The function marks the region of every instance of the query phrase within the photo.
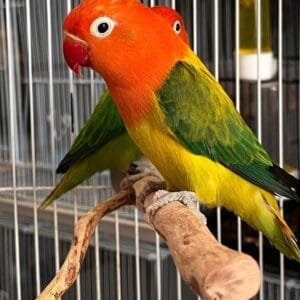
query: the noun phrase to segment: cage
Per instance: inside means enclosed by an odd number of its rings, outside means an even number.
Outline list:
[[[58,269],[70,245],[73,225],[79,217],[96,204],[113,194],[109,171],[98,174],[62,197],[48,210],[40,211],[36,208],[61,178],[55,173],[56,166],[70,147],[74,138],[90,115],[105,87],[104,80],[91,71],[85,70],[83,78],[73,77],[66,67],[62,54],[62,26],[65,15],[81,1],[61,0],[0,0],[0,204],[0,299],[33,299],[46,285]],[[241,60],[239,56],[241,0],[158,0],[143,1],[147,6],[167,5],[177,9],[184,17],[193,48],[230,95],[246,121],[257,135],[274,160],[298,177],[300,160],[299,141],[300,132],[299,119],[299,2],[295,0],[286,1],[276,0],[270,1],[270,18],[271,46],[276,60],[277,72],[267,80],[262,80],[259,73],[255,80],[240,79]],[[82,268],[80,278],[62,299],[198,299],[181,280],[165,244],[144,222],[136,209],[125,208],[104,218],[101,230],[97,230]],[[267,241],[230,213],[218,208],[216,211],[206,211],[210,228],[222,243],[250,254],[258,260],[263,274],[263,284],[258,299],[300,299],[300,270],[299,265],[286,259],[270,246]],[[280,207],[296,235],[300,237],[300,207],[293,202],[280,199]],[[264,0],[248,0],[256,4],[256,16],[262,16]],[[259,17],[254,21],[259,33],[263,22]],[[263,63],[260,51],[256,49],[258,66]]]

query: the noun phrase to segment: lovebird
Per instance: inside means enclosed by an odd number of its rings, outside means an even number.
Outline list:
[[[175,190],[195,192],[200,202],[209,207],[221,206],[233,212],[254,228],[262,232],[274,246],[288,257],[300,261],[300,253],[295,236],[281,215],[275,196],[278,195],[292,199],[298,199],[300,182],[271,161],[271,158],[237,111],[229,97],[214,77],[188,45],[175,35],[167,22],[137,0],[86,0],[69,13],[64,22],[64,44],[79,50],[73,57],[64,56],[70,68],[78,72],[79,66],[89,67],[100,74],[104,79],[132,140],[157,168],[167,183],[167,188],[170,192]]]
[[[109,92],[105,91],[95,108],[93,113],[80,131],[73,143],[70,150],[62,160],[57,168],[56,172],[65,174],[58,184],[45,200],[41,203],[40,208],[45,208],[62,195],[89,178],[96,173],[107,169],[123,171],[127,171],[131,163],[141,157],[142,153],[129,136],[115,104]],[[155,6],[150,9],[166,20],[173,30],[185,43],[190,43],[183,19],[177,11],[166,6]],[[73,48],[69,49],[67,44],[64,48],[66,55],[72,56]]]

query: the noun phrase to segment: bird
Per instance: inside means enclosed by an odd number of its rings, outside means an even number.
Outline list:
[[[91,68],[103,77],[132,140],[151,161],[165,179],[168,191],[190,191],[195,193],[199,201],[209,207],[221,206],[233,212],[254,228],[262,232],[268,239],[270,243],[289,258],[300,262],[300,253],[295,236],[281,215],[275,196],[279,195],[291,199],[299,199],[299,180],[291,176],[273,162],[268,154],[236,109],[231,99],[200,59],[173,31],[164,19],[158,16],[146,6],[135,0],[85,0],[68,14],[64,22],[64,44],[78,52],[71,54],[65,53],[65,58],[70,68],[79,73],[80,66]]]
[[[91,116],[87,121],[72,144],[71,148],[59,164],[55,172],[64,174],[61,180],[41,204],[40,209],[45,208],[58,198],[95,174],[106,169],[115,170],[123,172],[127,171],[131,163],[139,159],[142,155],[142,153],[129,136],[115,104],[108,90],[106,90],[100,98]],[[189,43],[188,34],[182,16],[175,10],[167,6],[153,6],[151,10],[166,20],[173,30],[185,43]],[[66,52],[71,49],[65,47]]]

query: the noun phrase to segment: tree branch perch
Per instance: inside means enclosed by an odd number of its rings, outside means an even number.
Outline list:
[[[197,213],[178,202],[171,202],[158,210],[152,220],[153,227],[166,241],[175,263],[183,279],[203,299],[211,300],[228,299],[232,300],[236,299],[240,300],[252,298],[259,290],[261,278],[260,272],[256,261],[248,255],[232,250],[220,244],[210,232]],[[51,300],[60,298],[74,282],[78,275],[82,261],[85,256],[90,240],[97,224],[104,215],[124,205],[135,204],[144,211],[155,201],[152,192],[161,187],[161,180],[156,177],[146,177],[133,184],[133,189],[122,191],[115,196],[98,205],[79,220],[75,227],[72,245],[64,263],[55,277],[37,298]]]
[[[250,256],[233,250],[220,244],[215,238],[203,222],[204,217],[200,218],[198,213],[188,208],[179,202],[175,201],[164,206],[157,211],[152,220],[152,224],[156,231],[165,239],[174,261],[183,279],[202,299],[217,300],[222,299],[239,300],[248,299],[254,296],[258,291],[260,287],[261,279],[260,271],[256,261]],[[142,191],[146,189],[149,182],[154,182],[160,180],[154,177],[150,178],[146,177],[133,185],[137,195],[142,194]],[[143,201],[139,201],[140,197],[136,196],[138,201],[137,206],[141,207],[144,211],[153,203],[154,198],[152,193]]]
[[[87,251],[90,241],[98,223],[99,223],[103,216],[125,205],[132,205],[135,201],[135,196],[133,190],[126,190],[118,193],[118,194],[102,203],[98,204],[95,208],[83,216],[77,223],[74,228],[73,240],[67,256],[63,264],[57,274],[42,292],[36,299],[43,300],[41,299],[53,300],[58,299],[69,289],[76,279],[80,271],[80,268]]]

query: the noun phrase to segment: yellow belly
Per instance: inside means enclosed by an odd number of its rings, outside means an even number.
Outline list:
[[[160,120],[159,114],[153,115],[137,126],[127,129],[135,142],[161,173],[166,181],[169,189],[186,190],[195,191],[204,203],[210,206],[217,204],[217,184],[220,173],[219,168],[225,169],[224,167],[210,160],[205,157],[193,154],[171,135]]]
[[[220,205],[234,212],[241,217],[251,225],[258,229],[257,221],[255,219],[258,212],[266,210],[266,204],[264,198],[269,198],[268,203],[278,211],[278,207],[275,199],[269,192],[265,191],[249,182],[222,165],[203,156],[193,154],[179,141],[169,132],[164,123],[159,109],[157,107],[156,112],[139,124],[132,128],[128,128],[128,131],[134,141],[157,168],[165,179],[170,190],[187,190],[196,192],[200,202],[207,206],[212,207]]]

